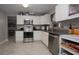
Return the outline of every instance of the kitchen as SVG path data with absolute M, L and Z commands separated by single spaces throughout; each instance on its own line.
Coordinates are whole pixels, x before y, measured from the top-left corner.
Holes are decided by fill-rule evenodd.
M 72 4 L 68 5 L 70 4 L 29 4 L 28 7 L 24 7 L 20 4 L 16 5 L 18 4 L 1 4 L 0 7 L 1 11 L 5 13 L 3 14 L 6 14 L 6 17 L 5 17 L 7 21 L 4 21 L 6 25 L 7 28 L 5 28 L 4 32 L 6 31 L 5 36 L 7 39 L 0 41 L 2 42 L 1 44 L 0 55 L 10 54 L 13 55 L 20 55 L 18 54 L 23 55 L 75 55 L 79 54 L 79 39 L 78 34 L 79 36 L 78 30 L 79 32 L 79 26 L 78 28 L 79 24 L 78 25 L 79 17 L 79 7 L 78 7 L 79 5 Z M 77 41 L 75 41 L 76 39 L 77 37 Z M 71 38 L 71 40 L 68 39 Z M 3 26 L 5 27 L 5 25 Z M 10 48 L 12 49 L 9 49 Z

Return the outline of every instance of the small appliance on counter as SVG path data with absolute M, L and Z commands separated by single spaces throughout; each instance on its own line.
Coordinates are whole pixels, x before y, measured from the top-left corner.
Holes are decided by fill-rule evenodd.
M 29 42 L 33 42 L 33 20 L 29 19 L 25 19 L 24 22 L 24 37 L 23 41 L 24 43 Z
M 25 19 L 24 21 L 24 25 L 32 25 L 33 24 L 33 20 L 31 19 Z

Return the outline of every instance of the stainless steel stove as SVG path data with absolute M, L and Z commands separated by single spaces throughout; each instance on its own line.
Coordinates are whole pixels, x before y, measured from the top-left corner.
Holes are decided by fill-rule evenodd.
M 23 41 L 24 43 L 29 42 L 33 42 L 33 20 L 29 19 L 25 19 L 24 22 L 24 37 Z

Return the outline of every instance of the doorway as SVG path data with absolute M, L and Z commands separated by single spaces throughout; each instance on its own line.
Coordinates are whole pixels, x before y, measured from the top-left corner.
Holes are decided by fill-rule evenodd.
M 16 25 L 16 16 L 8 16 L 8 40 L 11 42 L 16 42 L 15 37 Z

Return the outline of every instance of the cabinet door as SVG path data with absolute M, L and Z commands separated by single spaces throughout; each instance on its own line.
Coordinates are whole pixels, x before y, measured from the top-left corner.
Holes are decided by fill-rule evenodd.
M 17 15 L 17 24 L 24 24 L 24 17 L 22 16 Z
M 41 38 L 40 31 L 34 31 L 34 37 L 33 35 L 35 42 L 37 40 L 41 40 Z
M 50 24 L 50 14 L 47 14 L 43 17 L 45 17 L 44 22 L 46 24 Z
M 41 24 L 39 23 L 40 17 L 41 16 L 24 16 L 24 18 L 33 20 L 33 24 Z
M 40 24 L 39 19 L 40 21 L 40 16 L 32 16 L 33 20 L 33 24 Z
M 67 4 L 60 4 L 56 6 L 55 11 L 55 20 L 58 21 L 62 21 L 67 19 L 69 14 L 69 5 Z
M 16 42 L 19 41 L 23 41 L 23 31 L 16 31 Z
M 41 31 L 41 36 L 42 34 L 41 39 L 41 40 L 48 48 L 48 38 L 49 34 L 46 32 Z
M 50 15 L 48 14 L 45 15 L 40 17 L 40 21 L 39 19 L 40 24 L 50 24 Z

